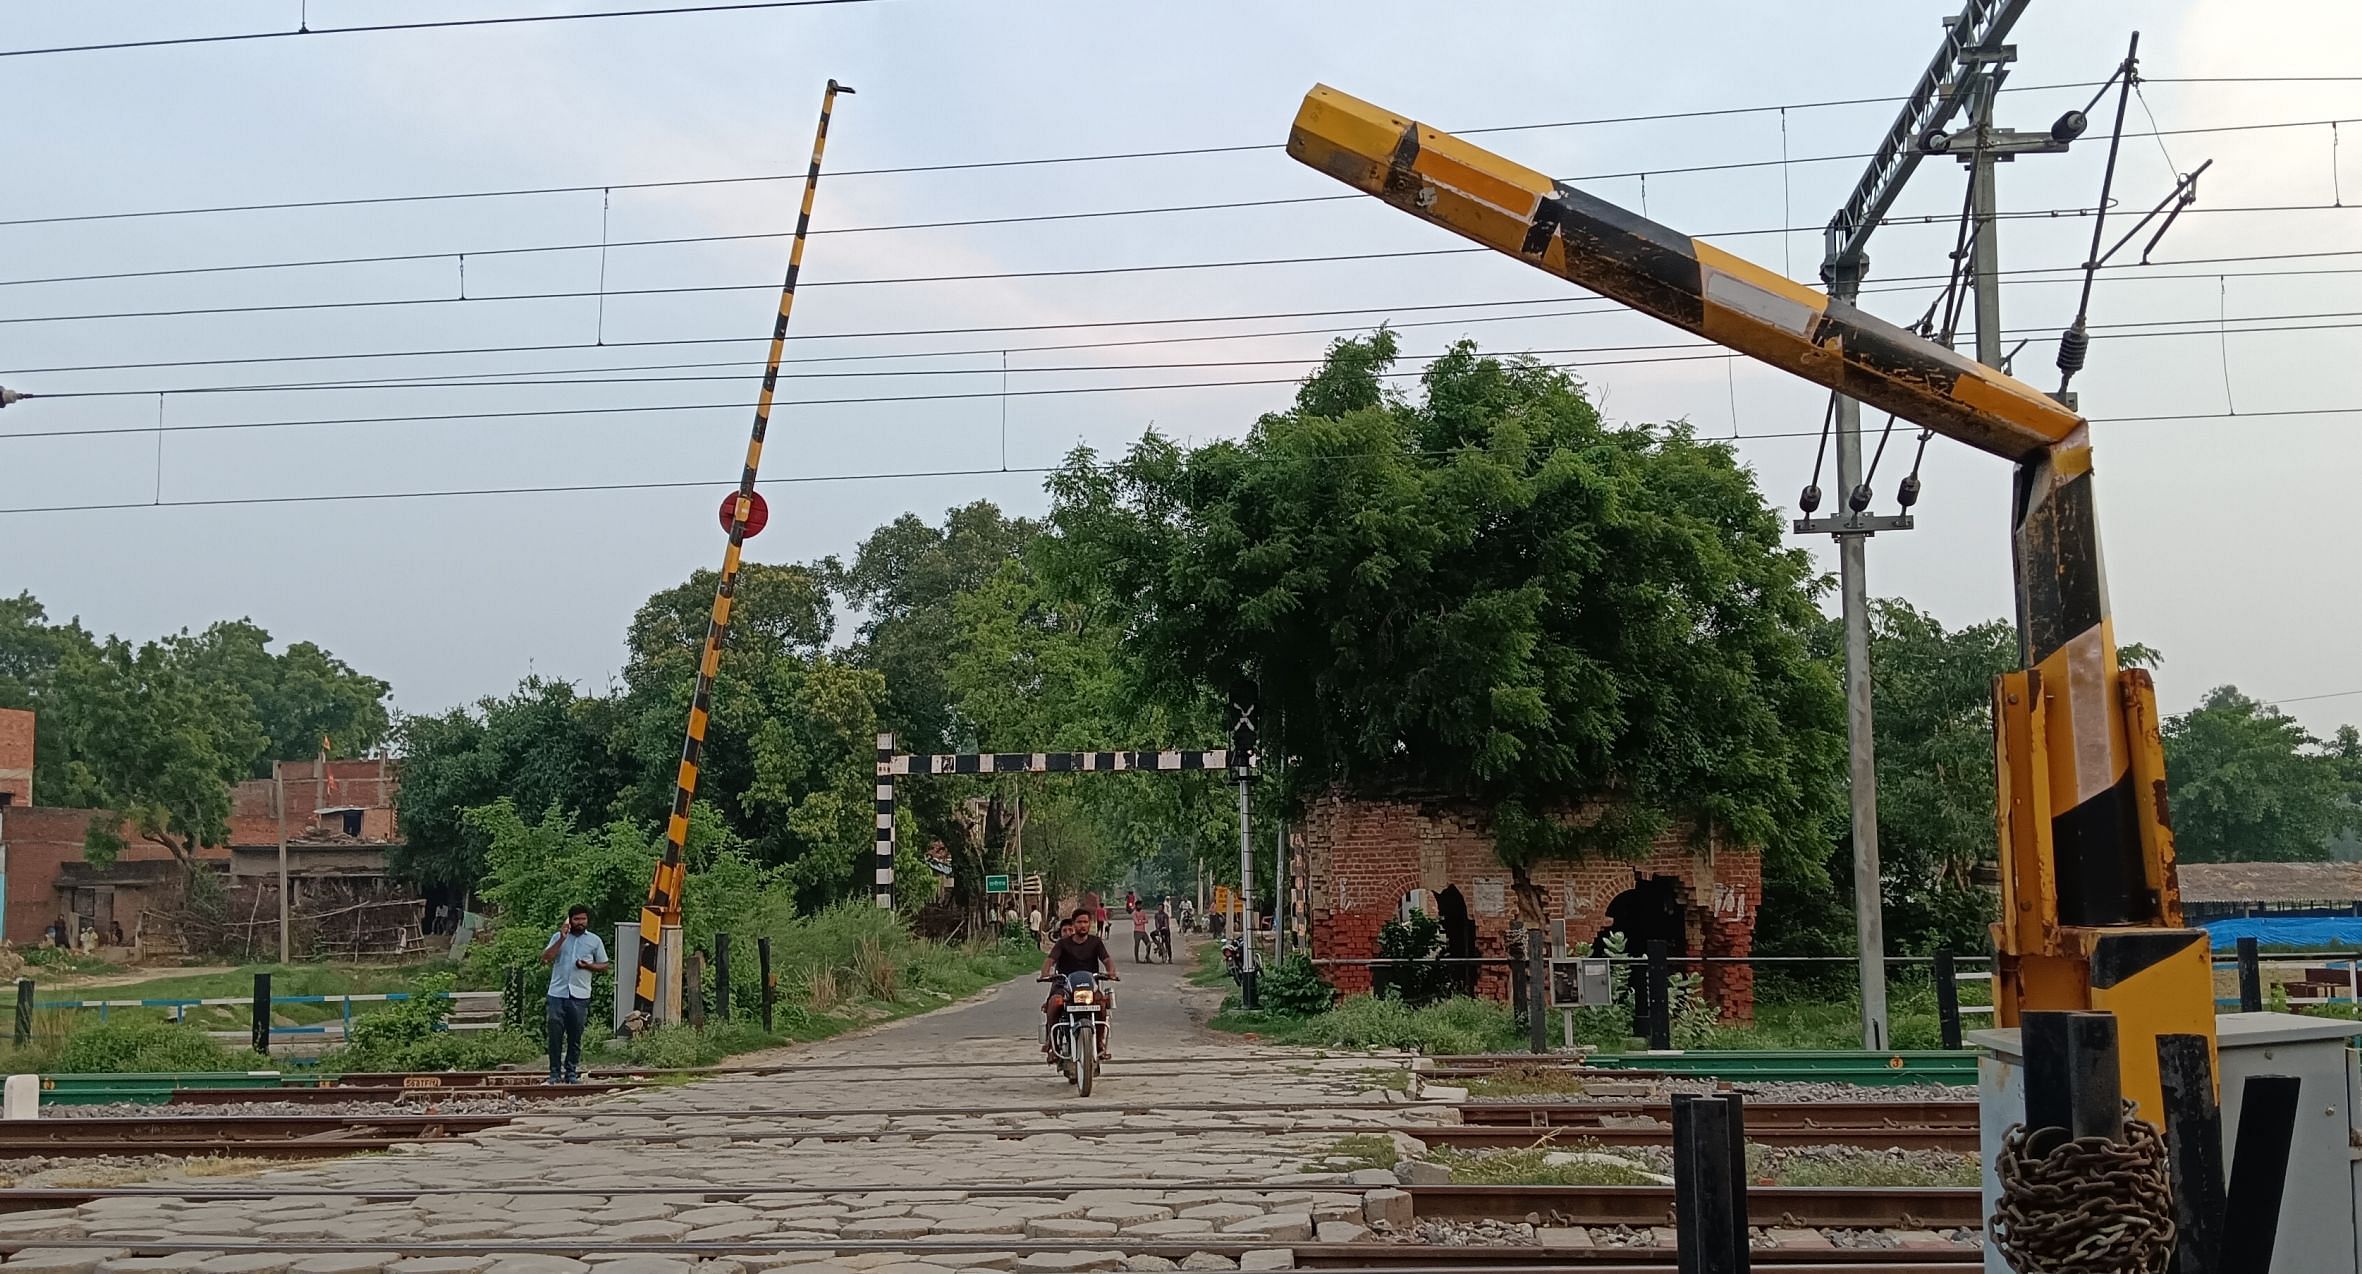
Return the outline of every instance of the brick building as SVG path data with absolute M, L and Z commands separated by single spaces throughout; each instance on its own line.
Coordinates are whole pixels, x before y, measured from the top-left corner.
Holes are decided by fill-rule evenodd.
M 32 781 L 36 741 L 34 712 L 0 708 L 0 791 L 10 798 L 0 813 L 0 938 L 17 945 L 38 944 L 54 923 L 64 921 L 70 937 L 87 924 L 110 946 L 119 925 L 126 943 L 138 942 L 142 914 L 178 901 L 179 875 L 172 852 L 125 829 L 124 847 L 113 864 L 99 868 L 84 861 L 84 836 L 96 810 L 36 805 Z M 387 759 L 274 763 L 285 793 L 286 827 L 296 876 L 384 878 L 384 849 L 396 836 L 393 805 L 398 786 L 398 765 Z M 275 863 L 280 826 L 277 782 L 258 778 L 233 787 L 228 845 L 199 848 L 197 859 L 235 878 L 234 858 Z
M 1480 817 L 1463 807 L 1412 800 L 1355 801 L 1334 794 L 1315 801 L 1301 822 L 1299 838 L 1313 957 L 1361 959 L 1376 957 L 1379 929 L 1408 906 L 1427 911 L 1443 924 L 1446 955 L 1502 957 L 1508 953 L 1510 931 L 1523 926 L 1510 872 L 1495 856 L 1492 836 Z M 1651 939 L 1664 939 L 1676 956 L 1741 957 L 1750 954 L 1755 913 L 1761 898 L 1760 852 L 1716 843 L 1695 844 L 1687 828 L 1663 834 L 1644 857 L 1546 861 L 1529 868 L 1529 881 L 1542 892 L 1545 921 L 1565 921 L 1571 944 L 1587 944 L 1612 930 L 1622 931 L 1634 955 Z M 1748 964 L 1706 964 L 1703 989 L 1727 1021 L 1752 1017 L 1753 973 Z M 1330 981 L 1347 993 L 1371 989 L 1371 971 L 1365 966 L 1341 965 L 1326 969 Z M 1476 992 L 1505 998 L 1510 982 L 1505 965 L 1488 965 L 1475 978 Z

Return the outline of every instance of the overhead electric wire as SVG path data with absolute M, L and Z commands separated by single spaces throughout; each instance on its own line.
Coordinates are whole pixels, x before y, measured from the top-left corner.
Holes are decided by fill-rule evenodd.
M 469 370 L 396 376 L 206 385 L 172 385 L 27 393 L 24 398 L 56 401 L 115 397 L 190 396 L 284 392 L 590 386 L 734 381 L 743 379 L 748 359 L 587 366 Z M 1091 364 L 1043 367 L 897 368 L 854 371 L 800 371 L 798 379 L 826 379 L 1067 374 L 1280 365 L 1305 367 L 1313 358 L 1287 358 Z M 1673 352 L 1684 357 L 1592 360 L 1580 366 L 1610 366 L 1679 361 L 1705 361 L 1737 357 L 1724 347 L 1704 341 L 1663 341 L 1500 351 L 1504 355 L 1576 355 Z M 2092 325 L 2104 340 L 2181 336 L 2214 337 L 2226 331 L 2216 317 L 2145 319 Z M 1114 346 L 1364 332 L 1368 325 L 1349 326 L 1035 347 L 1047 351 Z M 985 357 L 1020 351 L 976 347 L 968 350 L 811 357 L 794 360 L 805 364 L 891 359 Z M 2226 329 L 2229 334 L 2353 329 L 2362 322 L 2290 323 Z M 1526 318 L 1559 317 L 1548 313 L 1493 318 L 1385 324 L 1391 330 Z M 2236 322 L 2259 323 L 2281 318 L 2362 318 L 2362 311 L 2334 311 L 2309 314 L 2250 316 Z M 2049 328 L 2010 328 L 2003 335 L 2056 340 Z M 647 372 L 701 371 L 712 369 L 741 369 L 723 374 L 692 376 L 646 376 Z M 2162 331 L 2112 330 L 2180 325 L 2188 330 Z
M 769 284 L 684 285 L 632 289 L 586 290 L 362 299 L 0 317 L 0 324 L 84 322 L 434 305 L 709 294 L 771 289 Z M 1452 247 L 1199 262 L 1152 263 L 1114 266 L 809 281 L 804 288 L 862 287 L 1080 277 L 1342 263 L 1489 254 L 1493 250 L 1481 247 Z M 2291 275 L 2352 273 L 2351 268 L 2237 272 L 2229 277 L 2278 277 Z M 2273 212 L 2294 210 L 2289 206 L 2250 206 L 2231 208 L 2193 208 L 2190 212 Z M 2178 278 L 2223 276 L 2223 271 L 2205 271 L 2201 276 L 2149 272 L 2125 277 L 2152 281 Z M 2303 211 L 2334 209 L 2338 205 L 2302 205 Z M 1911 287 L 1881 287 L 1864 292 L 1919 290 Z M 2017 280 L 2019 284 L 2059 282 L 2055 280 Z M 2362 204 L 2343 207 L 2362 211 Z
M 212 385 L 145 387 L 128 390 L 35 392 L 26 398 L 61 399 L 98 396 L 240 392 L 305 388 L 409 388 L 457 382 L 467 387 L 497 387 L 518 382 L 462 378 L 583 373 L 583 384 L 609 383 L 613 373 L 744 366 L 744 359 L 533 369 L 477 369 L 380 377 L 339 377 L 325 380 L 224 386 Z M 745 337 L 532 345 L 87 365 L 24 369 L 18 374 L 49 374 L 329 361 L 365 361 L 417 357 L 456 357 L 520 353 L 595 352 L 616 349 L 753 343 L 763 338 Z M 1024 345 L 997 344 L 957 349 L 797 356 L 783 361 L 803 365 L 927 358 L 985 357 L 1013 353 L 1140 347 L 1364 332 L 1370 323 L 1348 325 Z M 2226 328 L 2217 316 L 2133 320 L 2095 325 L 2094 330 L 2113 331 L 2111 339 L 2347 329 L 2361 324 L 2284 321 L 2362 317 L 2362 310 L 2247 315 L 2230 321 L 2244 326 Z M 1122 320 L 1044 326 L 1062 328 L 1242 321 L 1304 316 L 1373 314 L 1559 303 L 1554 298 L 1241 315 Z M 1520 314 L 1475 315 L 1401 322 L 1382 316 L 1381 324 L 1394 330 L 1614 314 L 1624 307 L 1606 303 Z M 1656 349 L 1720 349 L 1706 341 L 1582 347 L 1581 353 Z M 2016 328 L 2006 334 L 2055 340 L 2048 329 Z M 2126 331 L 2167 325 L 2188 326 L 2186 331 Z M 1110 371 L 1172 364 L 1111 364 Z M 846 333 L 850 336 L 897 335 L 893 333 Z
M 35 506 L 0 507 L 0 516 L 177 507 L 214 507 L 390 501 L 394 500 L 670 490 L 726 487 L 736 480 L 736 475 L 705 480 L 641 481 L 346 493 L 326 493 L 78 503 Z M 951 469 L 788 475 L 765 477 L 764 484 L 797 485 L 879 481 L 1038 475 L 1058 471 L 1062 466 L 1003 466 Z M 2362 414 L 2362 406 L 2353 407 L 2242 413 L 2237 418 Z M 2226 413 L 2199 413 L 2187 416 L 2140 416 L 2095 418 L 2093 423 L 2234 419 Z M 1816 431 L 1784 431 L 1699 439 L 1701 443 L 1817 437 Z M 1298 460 L 1343 460 L 1357 458 L 1353 452 L 1331 456 L 1293 457 Z M 2296 702 L 2309 697 L 2341 697 L 2348 691 L 2332 695 L 2297 697 L 2274 702 Z
M 780 230 L 512 246 L 478 247 L 66 274 L 0 279 L 0 287 L 66 284 L 229 273 L 453 260 L 462 258 L 534 255 L 778 240 L 789 236 L 790 231 Z M 1348 193 L 970 218 L 815 229 L 813 236 L 898 232 L 1201 213 L 1350 201 L 1366 198 L 1358 193 Z M 1705 239 L 1792 234 L 1819 227 L 1778 226 L 1702 233 L 1693 237 Z M 2068 214 L 2097 216 L 2097 209 L 2033 210 L 2006 214 L 2018 220 Z M 1924 224 L 1925 218 L 1894 218 L 1892 225 Z M 2335 203 L 2318 207 L 2332 209 L 2350 206 Z M 0 226 L 28 223 L 0 221 Z M 2271 211 L 2289 210 L 2287 206 L 2274 206 Z
M 15 440 L 267 430 L 320 427 L 626 415 L 705 410 L 743 410 L 744 402 L 735 399 L 723 402 L 679 403 L 423 413 L 268 421 L 241 420 L 185 424 L 162 428 L 153 424 L 28 430 L 0 432 L 0 442 Z M 818 407 L 942 401 L 966 401 L 1302 384 L 1302 375 L 1281 377 L 1190 381 L 1135 385 L 1101 385 L 849 396 L 779 400 L 781 406 Z M 1706 346 L 1701 351 L 1649 357 L 1546 364 L 1560 371 L 1579 372 L 1588 367 L 1706 361 L 1742 356 Z M 2094 422 L 2165 421 L 2215 418 L 2225 413 L 2197 413 L 2182 415 L 2094 418 Z M 2326 414 L 2301 411 L 2238 412 L 2240 419 L 2256 416 Z M 1739 438 L 1781 438 L 1812 434 L 1735 434 Z M 172 392 L 149 389 L 126 393 L 135 397 L 163 396 Z M 1117 366 L 1091 370 L 1115 372 L 1159 369 Z M 1206 363 L 1199 366 L 1257 366 L 1265 363 L 1244 360 L 1237 364 Z M 1380 373 L 1397 378 L 1420 375 L 1417 370 Z M 1270 361 L 1306 367 L 1316 359 Z M 2128 335 L 2210 335 L 2204 332 L 2182 333 L 2133 333 Z M 1443 355 L 1416 355 L 1416 361 L 1431 362 Z M 494 384 L 453 386 L 459 388 L 501 388 Z
M 553 185 L 307 199 L 56 214 L 0 219 L 0 228 L 150 218 L 298 210 L 748 184 L 801 180 L 800 171 L 709 177 L 590 182 Z M 831 178 L 895 176 L 1276 151 L 1285 148 L 1276 142 L 903 165 L 848 170 Z M 1453 130 L 1459 135 L 1552 130 L 1899 101 L 1895 98 L 1859 98 L 1758 106 L 1702 109 Z M 1867 153 L 1848 153 L 1626 170 L 1563 178 L 1571 182 L 1626 180 L 1643 177 L 1862 160 Z M 2322 127 L 2362 117 L 2342 117 L 2195 126 L 2126 135 L 2135 137 Z M 2088 83 L 2065 83 L 2010 90 L 2024 92 L 2090 87 Z M 1325 199 L 1360 197 L 1329 195 Z M 1318 201 L 1286 199 L 1273 202 Z
M 296 29 L 240 32 L 0 50 L 0 57 L 21 57 L 238 43 L 287 38 L 450 29 L 646 17 L 696 15 L 730 12 L 774 10 L 867 3 L 875 0 L 725 0 L 725 2 L 549 14 L 534 14 L 321 27 L 310 27 L 307 16 Z

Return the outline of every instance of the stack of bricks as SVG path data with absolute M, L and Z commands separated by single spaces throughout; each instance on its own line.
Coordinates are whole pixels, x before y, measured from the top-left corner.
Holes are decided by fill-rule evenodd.
M 1494 854 L 1491 834 L 1478 813 L 1442 802 L 1351 800 L 1332 793 L 1313 802 L 1299 828 L 1306 867 L 1312 950 L 1316 959 L 1368 959 L 1376 957 L 1379 931 L 1414 889 L 1457 890 L 1475 930 L 1475 955 L 1505 961 L 1517 909 L 1510 873 Z M 1752 848 L 1702 847 L 1686 827 L 1667 832 L 1641 857 L 1545 861 L 1529 868 L 1529 881 L 1542 892 L 1546 919 L 1565 920 L 1571 943 L 1585 945 L 1609 927 L 1608 906 L 1618 895 L 1647 879 L 1668 879 L 1682 910 L 1685 951 L 1713 957 L 1748 955 L 1760 886 L 1760 854 Z M 1744 965 L 1708 965 L 1704 987 L 1726 1021 L 1751 1019 L 1753 971 Z M 1367 965 L 1330 965 L 1323 972 L 1343 993 L 1368 991 L 1373 982 Z M 1475 981 L 1477 993 L 1505 999 L 1511 984 L 1505 962 L 1483 965 Z
M 1728 904 L 1709 912 L 1703 948 L 1709 956 L 1740 957 L 1750 956 L 1757 901 L 1761 899 L 1761 856 L 1752 853 L 1743 855 L 1723 855 L 1716 865 L 1716 894 Z M 1726 1020 L 1751 1020 L 1755 971 L 1751 963 L 1709 963 L 1704 968 L 1703 989 Z

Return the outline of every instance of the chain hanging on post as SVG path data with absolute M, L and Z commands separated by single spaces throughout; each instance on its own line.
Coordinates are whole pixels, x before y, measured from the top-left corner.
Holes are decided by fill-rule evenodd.
M 2033 1130 L 2020 1123 L 2008 1132 L 1994 1163 L 2002 1194 L 1987 1229 L 1992 1242 L 2019 1274 L 2163 1274 L 2173 1253 L 2176 1230 L 2164 1142 L 2155 1126 L 2133 1117 L 2134 1104 L 2127 1101 L 2123 1142 L 2097 1136 L 2054 1141 L 2040 1154 L 2033 1146 L 2056 1137 L 2058 1129 Z

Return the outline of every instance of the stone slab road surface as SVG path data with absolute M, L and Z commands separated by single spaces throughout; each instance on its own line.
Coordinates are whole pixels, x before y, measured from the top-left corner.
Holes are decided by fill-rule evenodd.
M 735 1060 L 778 1070 L 723 1076 L 528 1117 L 485 1134 L 246 1178 L 188 1178 L 153 1196 L 102 1199 L 81 1208 L 0 1216 L 0 1239 L 41 1242 L 8 1260 L 0 1274 L 721 1274 L 794 1266 L 797 1274 L 1289 1268 L 1293 1242 L 1357 1240 L 1374 1220 L 1408 1225 L 1407 1204 L 1386 1173 L 1306 1174 L 1302 1167 L 1346 1130 L 1453 1119 L 1448 1108 L 1411 1102 L 1374 1081 L 1401 1058 L 1327 1058 L 1206 1033 L 1197 1024 L 1217 996 L 1185 985 L 1175 965 L 1133 966 L 1129 933 L 1120 923 L 1112 940 L 1122 976 L 1113 1034 L 1117 1058 L 1087 1101 L 1038 1058 L 1040 988 L 1026 977 L 963 1004 L 825 1043 Z M 263 1183 L 276 1195 L 262 1200 L 196 1200 L 169 1192 Z M 373 1200 L 361 1192 L 440 1191 Z

